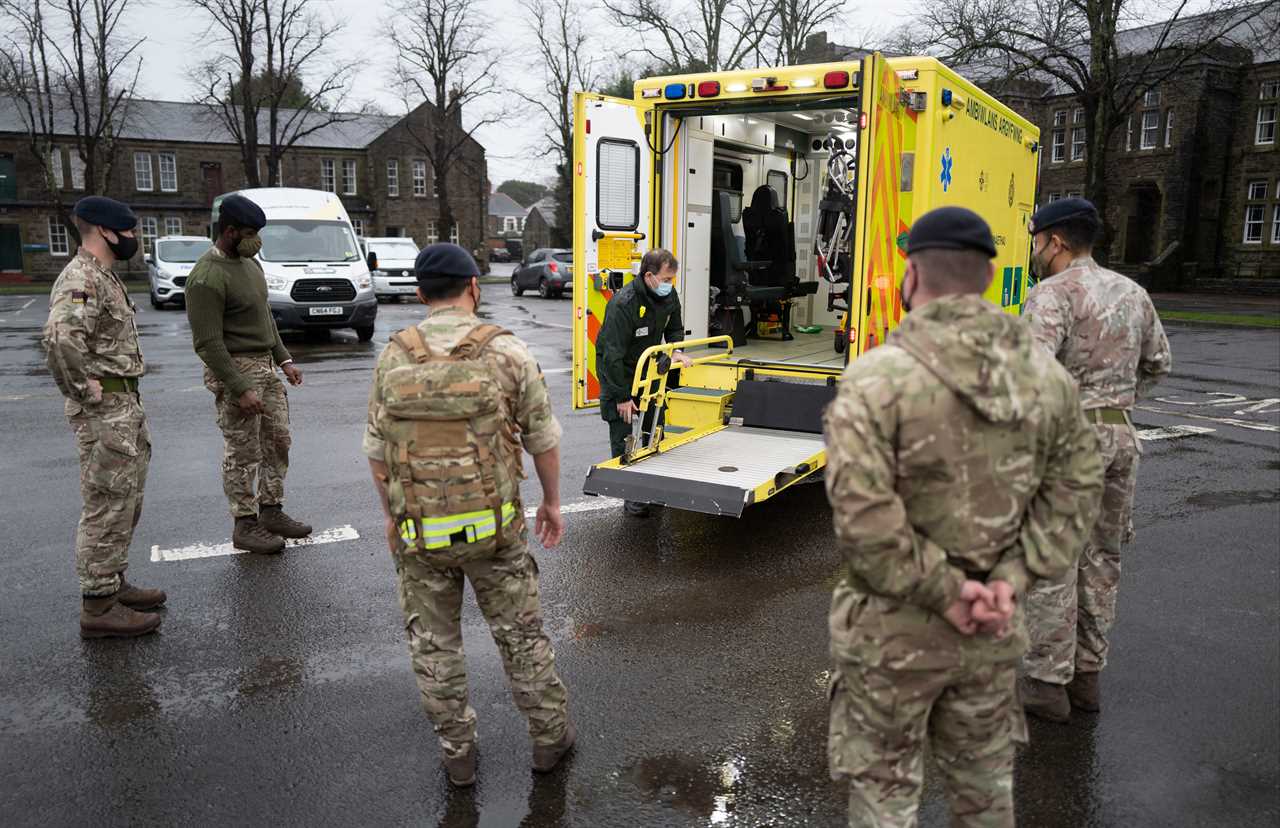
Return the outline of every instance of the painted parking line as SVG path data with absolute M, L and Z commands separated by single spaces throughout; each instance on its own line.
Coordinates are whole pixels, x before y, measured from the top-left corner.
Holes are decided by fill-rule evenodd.
M 1200 426 L 1170 426 L 1165 427 L 1142 429 L 1137 431 L 1137 435 L 1140 440 L 1151 441 L 1170 439 L 1213 433 L 1216 429 Z
M 619 499 L 604 497 L 594 497 L 588 499 L 564 505 L 560 508 L 562 515 L 596 511 L 620 507 L 624 501 Z M 525 509 L 526 520 L 533 519 L 538 511 L 535 507 Z
M 1150 406 L 1140 405 L 1134 407 L 1138 410 L 1174 417 L 1200 420 L 1252 430 L 1276 433 L 1280 431 L 1280 426 L 1232 417 L 1217 417 L 1198 414 L 1183 410 L 1171 410 Z
M 194 544 L 179 548 L 162 550 L 157 546 L 152 546 L 151 561 L 156 562 L 178 561 L 249 553 L 236 548 L 228 541 L 218 545 Z M 307 538 L 286 540 L 286 548 L 294 548 L 315 546 L 359 539 L 359 534 L 352 526 L 347 525 L 311 535 Z

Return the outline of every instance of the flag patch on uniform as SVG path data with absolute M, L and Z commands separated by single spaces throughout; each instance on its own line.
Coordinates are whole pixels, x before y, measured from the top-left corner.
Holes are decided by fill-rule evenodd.
M 72 303 L 85 303 L 88 297 L 87 292 L 79 290 L 72 290 L 70 294 Z

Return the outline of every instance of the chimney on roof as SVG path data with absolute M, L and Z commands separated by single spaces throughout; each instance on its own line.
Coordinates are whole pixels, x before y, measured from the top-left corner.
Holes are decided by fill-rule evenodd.
M 451 88 L 448 94 L 448 111 L 455 125 L 461 126 L 461 108 L 460 99 L 462 95 L 461 89 L 455 86 Z

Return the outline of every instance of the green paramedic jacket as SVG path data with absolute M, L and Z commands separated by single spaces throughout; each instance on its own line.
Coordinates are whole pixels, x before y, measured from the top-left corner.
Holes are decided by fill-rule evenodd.
M 607 304 L 604 320 L 596 340 L 596 373 L 601 386 L 602 411 L 609 409 L 604 403 L 617 403 L 629 398 L 636 368 L 643 351 L 655 345 L 683 341 L 685 335 L 678 295 L 674 290 L 667 298 L 658 298 L 650 291 L 642 278 L 637 277 L 614 294 Z

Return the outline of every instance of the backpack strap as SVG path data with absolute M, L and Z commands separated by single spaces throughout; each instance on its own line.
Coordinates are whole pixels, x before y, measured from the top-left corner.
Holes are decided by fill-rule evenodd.
M 397 332 L 392 337 L 392 341 L 414 357 L 418 363 L 423 363 L 431 360 L 433 355 L 431 350 L 425 341 L 420 330 L 417 326 L 411 326 Z
M 451 350 L 450 355 L 455 358 L 472 358 L 483 352 L 494 339 L 500 336 L 508 336 L 513 335 L 510 331 L 499 326 L 491 324 L 481 324 L 474 328 Z

